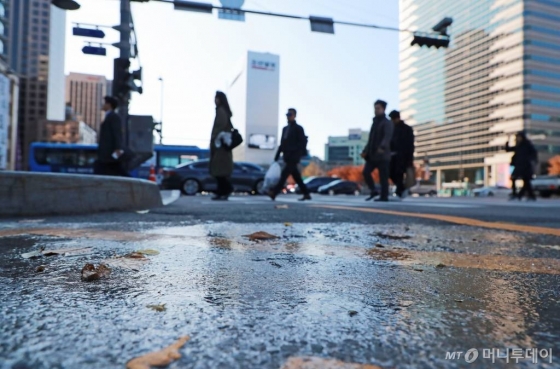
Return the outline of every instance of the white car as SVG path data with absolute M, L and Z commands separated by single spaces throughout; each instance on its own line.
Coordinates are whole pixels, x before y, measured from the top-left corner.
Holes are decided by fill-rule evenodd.
M 479 188 L 473 190 L 472 192 L 473 196 L 478 197 L 506 197 L 511 193 L 511 189 L 503 186 L 489 186 L 485 187 Z

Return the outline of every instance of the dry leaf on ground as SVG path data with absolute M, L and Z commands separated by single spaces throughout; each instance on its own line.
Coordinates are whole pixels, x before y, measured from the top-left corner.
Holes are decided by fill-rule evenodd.
M 249 238 L 251 241 L 264 240 L 276 239 L 280 238 L 276 236 L 263 231 L 258 231 L 260 232 L 256 232 L 249 235 L 244 235 L 243 237 Z
M 43 255 L 41 251 L 39 250 L 35 251 L 22 254 L 21 255 L 23 258 L 28 259 L 42 257 Z
M 126 364 L 126 369 L 151 369 L 152 366 L 165 366 L 178 359 L 181 357 L 179 350 L 190 338 L 189 336 L 184 336 L 171 345 L 159 351 L 149 353 L 131 360 Z
M 142 249 L 144 250 L 139 250 L 135 252 L 141 254 L 146 255 L 158 255 L 159 253 L 159 251 L 151 249 Z
M 149 305 L 145 306 L 155 311 L 160 312 L 166 311 L 166 307 L 164 306 L 167 304 L 163 304 L 159 305 Z
M 134 252 L 127 254 L 123 256 L 124 258 L 141 259 L 145 258 L 144 254 L 140 252 Z
M 102 263 L 97 268 L 92 264 L 87 263 L 82 269 L 81 274 L 82 280 L 87 281 L 92 281 L 108 277 L 112 270 Z
M 68 248 L 64 249 L 48 250 L 43 250 L 42 253 L 45 256 L 63 255 L 67 256 L 71 256 L 87 254 L 91 253 L 93 250 L 93 248 Z
M 38 266 L 35 270 L 35 272 L 40 273 L 45 271 L 46 267 L 43 265 Z
M 292 226 L 292 223 L 287 222 L 283 224 L 285 225 L 284 226 L 288 227 Z

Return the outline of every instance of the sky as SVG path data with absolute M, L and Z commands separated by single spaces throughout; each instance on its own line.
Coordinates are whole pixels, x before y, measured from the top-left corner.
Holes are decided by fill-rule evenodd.
M 174 10 L 173 5 L 153 1 L 132 3 L 132 10 L 139 43 L 139 57 L 143 70 L 144 94 L 133 94 L 130 113 L 140 115 L 152 115 L 159 121 L 162 93 L 159 78 L 163 78 L 163 116 L 165 144 L 180 144 L 207 147 L 215 113 L 214 99 L 215 91 L 223 89 L 239 61 L 247 51 L 268 52 L 280 55 L 280 96 L 279 129 L 285 124 L 285 111 L 289 106 L 298 108 L 298 123 L 303 126 L 309 138 L 308 146 L 312 155 L 323 158 L 328 136 L 344 136 L 352 128 L 369 129 L 373 113 L 373 102 L 380 98 L 387 101 L 389 110 L 398 109 L 398 32 L 335 25 L 335 35 L 311 32 L 308 21 L 247 14 L 245 23 L 218 19 L 216 12 L 212 15 Z M 306 16 L 310 15 L 331 17 L 337 20 L 398 27 L 398 0 L 245 0 L 243 9 L 275 12 Z M 119 50 L 107 44 L 107 57 L 85 55 L 80 51 L 88 39 L 72 36 L 72 23 L 96 24 L 110 27 L 119 23 L 119 0 L 79 0 L 82 9 L 67 12 L 67 29 L 65 71 L 102 75 L 112 79 L 113 58 L 118 57 Z M 118 41 L 119 33 L 108 28 L 104 42 L 111 43 Z M 206 0 L 218 6 L 220 0 Z

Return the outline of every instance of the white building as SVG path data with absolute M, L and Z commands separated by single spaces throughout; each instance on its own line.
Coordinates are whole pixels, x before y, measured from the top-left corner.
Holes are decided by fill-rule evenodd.
M 358 128 L 359 129 L 349 129 L 349 132 L 347 136 L 328 136 L 328 142 L 325 146 L 325 162 L 336 164 L 361 165 L 366 161 L 360 155 L 367 144 L 369 137 L 369 131 L 364 131 Z
M 278 145 L 279 119 L 279 66 L 280 56 L 268 53 L 259 53 L 250 51 L 244 56 L 228 82 L 226 92 L 233 113 L 232 122 L 234 126 L 242 135 L 245 142 L 233 151 L 235 161 L 246 161 L 258 164 L 267 165 L 272 162 Z

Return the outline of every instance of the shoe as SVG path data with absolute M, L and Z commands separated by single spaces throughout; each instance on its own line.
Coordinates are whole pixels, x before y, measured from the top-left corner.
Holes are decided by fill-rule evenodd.
M 376 195 L 375 194 L 371 194 L 370 196 L 365 199 L 365 201 L 370 201 L 374 199 Z
M 273 201 L 275 201 L 276 196 L 277 196 L 275 192 L 273 191 L 268 191 L 267 194 L 271 199 Z
M 305 195 L 297 201 L 306 201 L 306 200 L 308 201 L 312 199 L 310 195 L 309 194 Z
M 526 200 L 528 201 L 535 202 L 537 201 L 537 198 L 533 196 L 534 197 L 530 197 Z
M 409 196 L 409 190 L 407 189 L 405 190 L 404 190 L 400 197 L 402 198 L 400 199 L 403 199 Z
M 216 201 L 228 201 L 228 196 L 223 196 L 219 195 L 221 196 L 215 195 L 217 196 L 212 197 L 211 200 Z
M 377 198 L 373 201 L 378 202 L 389 202 L 389 199 L 388 198 L 384 198 L 378 197 L 380 198 Z

